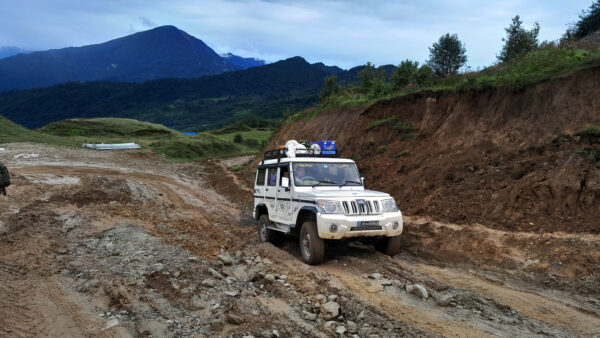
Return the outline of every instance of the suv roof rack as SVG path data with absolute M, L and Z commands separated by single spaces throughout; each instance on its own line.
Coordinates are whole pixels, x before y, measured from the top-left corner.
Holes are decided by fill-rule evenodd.
M 321 151 L 318 155 L 314 150 L 310 149 L 309 150 L 305 150 L 301 153 L 296 152 L 295 157 L 311 157 L 332 158 L 336 158 L 341 156 L 337 150 L 325 151 Z M 287 154 L 288 148 L 281 148 L 279 149 L 274 149 L 265 151 L 263 160 L 277 159 L 279 163 L 282 158 L 287 158 Z

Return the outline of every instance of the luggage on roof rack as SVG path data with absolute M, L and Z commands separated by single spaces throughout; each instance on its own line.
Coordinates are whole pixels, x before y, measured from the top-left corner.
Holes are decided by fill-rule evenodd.
M 339 157 L 339 153 L 335 150 L 323 151 L 318 152 L 313 149 L 305 150 L 301 152 L 295 152 L 295 157 L 321 157 L 326 158 Z M 264 156 L 264 160 L 285 158 L 289 157 L 287 153 L 289 149 L 285 148 L 278 149 L 274 149 L 265 151 Z

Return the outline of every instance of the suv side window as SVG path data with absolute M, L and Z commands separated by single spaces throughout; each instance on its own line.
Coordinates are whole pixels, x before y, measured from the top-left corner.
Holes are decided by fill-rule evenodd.
M 280 173 L 279 184 L 280 188 L 282 186 L 281 182 L 283 177 L 285 177 L 289 178 L 289 166 L 283 166 L 281 167 L 280 168 Z
M 256 181 L 256 185 L 259 186 L 264 186 L 265 182 L 265 177 L 266 169 L 262 168 L 264 169 L 259 169 L 258 172 Z
M 271 167 L 273 168 L 268 168 L 268 174 L 267 172 L 268 182 L 268 186 L 276 186 L 277 178 L 277 167 Z

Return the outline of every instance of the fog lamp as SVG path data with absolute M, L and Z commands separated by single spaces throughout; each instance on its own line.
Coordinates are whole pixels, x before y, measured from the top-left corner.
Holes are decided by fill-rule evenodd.
M 399 227 L 399 222 L 393 222 L 392 226 L 393 230 L 397 230 Z
M 332 232 L 332 233 L 337 231 L 338 229 L 338 225 L 336 224 L 331 224 L 330 227 L 330 232 Z

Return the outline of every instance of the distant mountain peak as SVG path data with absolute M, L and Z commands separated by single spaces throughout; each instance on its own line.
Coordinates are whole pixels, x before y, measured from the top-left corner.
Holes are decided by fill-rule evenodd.
M 230 53 L 225 53 L 220 55 L 224 59 L 229 63 L 239 67 L 245 69 L 253 67 L 262 66 L 266 64 L 264 60 L 258 58 L 248 57 L 243 57 Z

